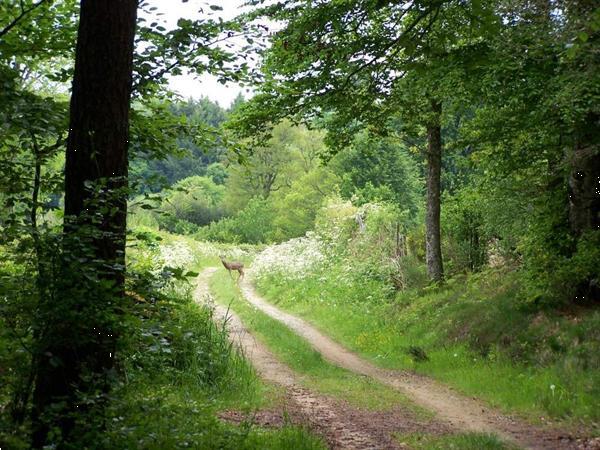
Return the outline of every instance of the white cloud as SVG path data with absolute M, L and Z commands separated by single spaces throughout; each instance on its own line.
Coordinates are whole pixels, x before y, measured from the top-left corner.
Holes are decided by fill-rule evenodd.
M 227 108 L 240 92 L 245 98 L 249 98 L 252 94 L 248 92 L 248 88 L 243 88 L 234 83 L 222 84 L 217 81 L 216 77 L 209 75 L 204 75 L 198 78 L 188 75 L 183 75 L 179 76 L 173 76 L 169 77 L 169 87 L 186 99 L 191 97 L 196 99 L 205 96 L 218 103 L 223 107 Z

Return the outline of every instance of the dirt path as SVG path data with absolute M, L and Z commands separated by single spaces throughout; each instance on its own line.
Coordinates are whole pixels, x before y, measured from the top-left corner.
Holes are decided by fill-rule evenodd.
M 244 280 L 241 284 L 241 289 L 246 299 L 254 306 L 268 315 L 284 324 L 308 341 L 325 358 L 331 362 L 350 371 L 370 377 L 402 392 L 417 404 L 436 413 L 438 418 L 446 422 L 451 428 L 460 430 L 493 433 L 506 440 L 530 449 L 576 449 L 589 448 L 585 442 L 578 442 L 562 433 L 551 430 L 543 430 L 497 412 L 477 400 L 466 397 L 439 383 L 425 377 L 406 372 L 381 369 L 340 345 L 305 321 L 279 309 L 260 297 L 248 281 Z
M 285 365 L 278 361 L 276 357 L 250 334 L 236 315 L 222 306 L 213 303 L 218 321 L 226 321 L 230 333 L 230 337 L 252 363 L 264 380 L 284 387 L 286 394 L 286 407 L 290 416 L 300 417 L 301 421 L 307 424 L 325 437 L 331 447 L 335 449 L 392 449 L 403 448 L 390 437 L 395 432 L 431 431 L 439 433 L 449 431 L 441 425 L 433 423 L 424 423 L 417 420 L 408 412 L 400 410 L 381 412 L 364 411 L 339 402 L 328 397 L 316 394 L 300 385 L 297 375 Z M 197 302 L 205 303 L 211 301 L 207 283 L 209 278 L 218 269 L 208 268 L 201 273 L 197 280 L 197 287 L 194 295 Z

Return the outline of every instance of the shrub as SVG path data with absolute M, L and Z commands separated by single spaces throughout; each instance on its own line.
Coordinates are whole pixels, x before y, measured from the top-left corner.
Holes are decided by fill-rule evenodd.
M 408 230 L 412 229 L 408 211 L 401 211 L 394 205 L 387 203 L 367 203 L 358 208 L 353 206 L 348 202 L 332 202 L 322 209 L 317 219 L 316 231 L 324 242 L 329 244 L 331 258 L 342 260 L 344 265 L 352 268 L 351 273 L 358 280 L 364 278 L 383 281 L 400 290 L 412 286 L 421 286 L 425 277 L 423 265 L 411 249 Z
M 548 247 L 543 246 L 537 241 L 539 237 L 531 236 L 524 246 L 527 258 L 524 272 L 529 300 L 542 301 L 553 303 L 560 302 L 590 303 L 598 300 L 600 293 L 600 267 L 598 263 L 600 259 L 600 231 L 590 231 L 580 238 L 574 251 L 569 254 L 561 254 Z
M 483 198 L 476 192 L 469 190 L 464 190 L 451 197 L 446 197 L 443 204 L 441 221 L 442 225 L 443 253 L 445 261 L 446 270 L 448 274 L 480 270 L 487 261 L 487 249 L 489 240 L 485 226 L 483 203 Z
M 321 266 L 325 258 L 324 249 L 324 245 L 317 236 L 312 233 L 308 233 L 306 237 L 292 239 L 283 243 L 274 245 L 268 247 L 259 254 L 254 261 L 252 267 L 253 273 L 259 277 L 266 274 L 278 274 L 285 279 L 300 279 L 305 277 Z
M 178 230 L 189 232 L 194 227 L 186 224 L 202 226 L 218 220 L 226 214 L 221 204 L 225 188 L 214 183 L 211 178 L 194 176 L 181 180 L 168 190 L 162 201 L 160 210 L 166 214 L 159 216 L 159 224 L 170 231 L 182 233 Z
M 424 285 L 427 279 L 423 265 L 410 251 L 406 234 L 410 220 L 408 211 L 400 212 L 395 206 L 385 203 L 369 203 L 357 208 L 349 202 L 333 198 L 317 214 L 315 232 L 265 249 L 255 260 L 254 269 L 259 277 L 275 274 L 287 279 L 298 279 L 303 278 L 324 267 L 338 265 L 344 274 L 358 282 L 381 280 L 391 290 Z
M 235 216 L 223 219 L 217 222 L 212 223 L 208 226 L 198 231 L 197 236 L 201 239 L 213 240 L 218 242 L 241 243 L 256 244 L 270 242 L 273 228 L 274 212 L 271 205 L 268 201 L 258 197 L 255 197 L 249 201 L 245 208 L 238 212 Z

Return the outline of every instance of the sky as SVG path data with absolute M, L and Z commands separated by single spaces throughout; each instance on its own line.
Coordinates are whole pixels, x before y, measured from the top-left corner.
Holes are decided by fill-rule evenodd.
M 196 78 L 190 75 L 169 76 L 169 88 L 186 98 L 199 98 L 205 96 L 218 103 L 223 107 L 228 107 L 236 96 L 241 92 L 247 99 L 251 94 L 247 87 L 243 88 L 232 82 L 225 85 L 219 84 L 214 76 L 206 75 Z M 198 0 L 189 0 L 185 3 L 180 0 L 149 0 L 149 4 L 158 8 L 155 12 L 164 14 L 159 17 L 167 29 L 176 27 L 177 20 L 182 17 L 193 19 L 200 17 L 199 8 L 212 4 L 219 5 L 224 9 L 218 14 L 225 19 L 231 19 L 242 11 L 241 7 L 245 0 L 214 0 L 210 1 Z

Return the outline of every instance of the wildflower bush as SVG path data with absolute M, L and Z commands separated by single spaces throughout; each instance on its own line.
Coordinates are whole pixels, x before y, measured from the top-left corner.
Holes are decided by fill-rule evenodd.
M 194 256 L 191 247 L 182 242 L 176 242 L 169 245 L 160 245 L 160 256 L 161 268 L 167 266 L 173 267 L 178 266 L 186 266 L 191 264 L 194 260 Z
M 259 254 L 254 261 L 252 268 L 252 272 L 254 276 L 259 277 L 267 275 L 276 275 L 289 280 L 293 280 L 302 279 L 322 268 L 325 258 L 325 245 L 318 235 L 309 232 L 305 237 L 292 239 L 283 243 L 269 246 Z
M 359 207 L 352 206 L 351 202 L 337 202 L 333 201 L 322 210 L 317 223 L 317 231 L 325 241 L 329 242 L 332 250 L 330 259 L 337 260 L 347 273 L 352 275 L 357 281 L 366 279 L 379 280 L 397 289 L 402 289 L 416 285 L 421 286 L 427 282 L 420 254 L 414 250 L 414 228 L 408 210 L 401 210 L 398 206 L 384 202 L 363 204 Z
M 357 210 L 349 201 L 343 201 L 339 199 L 332 199 L 320 210 L 316 218 L 317 224 L 315 232 L 307 232 L 304 237 L 295 238 L 279 244 L 270 245 L 257 255 L 252 266 L 252 273 L 255 278 L 277 277 L 286 280 L 296 280 L 303 279 L 321 272 L 328 266 L 334 264 L 345 251 L 346 246 L 353 233 L 354 220 Z
M 256 252 L 256 247 L 248 245 L 221 244 L 196 240 L 191 238 L 180 236 L 176 239 L 172 239 L 170 235 L 165 235 L 170 240 L 166 243 L 161 235 L 152 230 L 148 230 L 143 233 L 145 243 L 136 243 L 136 252 L 129 257 L 135 262 L 138 269 L 144 267 L 155 275 L 171 269 L 186 269 L 213 264 L 219 256 L 240 260 L 252 258 Z
M 321 238 L 331 246 L 336 253 L 343 251 L 347 241 L 351 239 L 355 225 L 355 217 L 359 209 L 348 200 L 343 200 L 337 197 L 329 199 L 329 200 L 316 216 L 315 227 L 316 231 Z
M 286 279 L 303 279 L 310 275 L 332 270 L 345 278 L 360 282 L 367 280 L 379 280 L 391 288 L 404 288 L 411 284 L 421 284 L 427 281 L 418 259 L 410 253 L 405 233 L 408 227 L 408 211 L 401 211 L 396 207 L 387 203 L 366 203 L 357 208 L 349 201 L 333 198 L 317 214 L 315 232 L 308 232 L 305 237 L 293 239 L 283 243 L 270 246 L 257 256 L 253 266 L 253 272 L 257 278 L 273 275 Z

